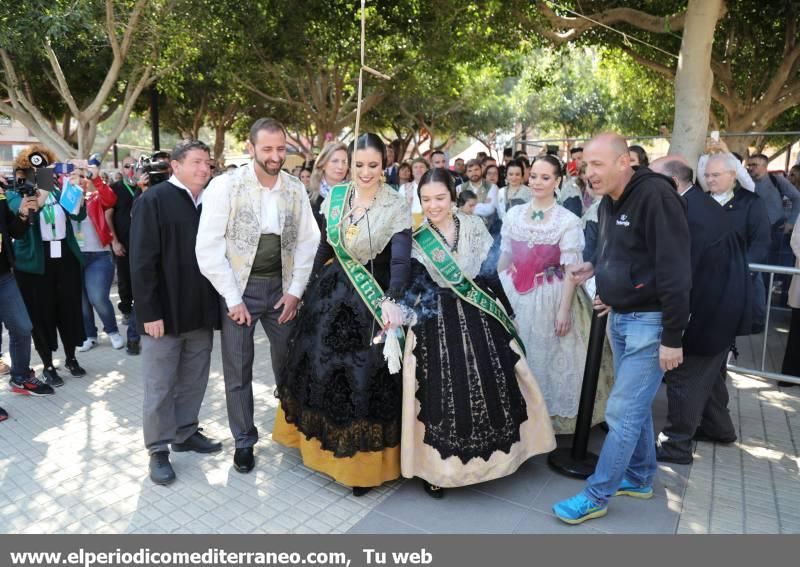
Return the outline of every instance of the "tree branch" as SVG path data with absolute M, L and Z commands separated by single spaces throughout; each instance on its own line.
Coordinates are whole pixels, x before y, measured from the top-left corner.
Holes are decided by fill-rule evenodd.
M 84 110 L 79 117 L 79 121 L 83 121 L 100 114 L 105 103 L 118 80 L 120 72 L 126 60 L 134 34 L 137 30 L 142 13 L 150 0 L 137 0 L 126 23 L 122 42 L 120 46 L 116 33 L 116 21 L 113 6 L 113 0 L 106 0 L 106 32 L 112 47 L 113 59 L 101 86 L 92 102 Z
M 610 26 L 619 23 L 626 23 L 639 29 L 655 33 L 665 33 L 682 30 L 685 24 L 685 10 L 670 16 L 657 16 L 632 8 L 613 8 L 598 13 L 586 15 L 594 21 Z M 559 16 L 545 1 L 537 1 L 536 5 L 538 10 L 549 22 L 555 30 L 568 30 L 561 32 L 550 30 L 543 30 L 548 38 L 559 43 L 574 40 L 585 32 L 599 25 L 584 18 Z

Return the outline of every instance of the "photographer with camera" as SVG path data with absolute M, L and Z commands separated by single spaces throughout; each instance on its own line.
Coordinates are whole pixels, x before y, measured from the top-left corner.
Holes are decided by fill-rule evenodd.
M 16 259 L 15 276 L 33 326 L 33 343 L 45 367 L 43 375 L 46 384 L 58 387 L 64 383 L 53 365 L 53 353 L 58 347 L 58 335 L 60 335 L 66 359 L 65 365 L 73 377 L 79 377 L 87 374 L 75 357 L 75 349 L 85 341 L 82 312 L 82 282 L 81 271 L 85 263 L 69 219 L 81 221 L 87 217 L 82 192 L 77 200 L 77 212 L 71 214 L 62 203 L 62 192 L 54 187 L 52 191 L 39 191 L 38 205 L 41 210 L 37 218 L 21 238 L 14 241 L 14 251 Z M 34 146 L 18 154 L 16 165 L 26 171 L 36 169 L 36 180 L 47 178 L 52 182 L 52 170 L 44 168 L 55 159 L 47 149 Z M 13 212 L 25 210 L 22 195 L 13 192 L 9 197 L 9 204 Z M 76 178 L 80 179 L 81 172 L 76 172 Z
M 9 351 L 11 359 L 10 377 L 10 385 L 12 392 L 37 396 L 54 394 L 53 388 L 37 380 L 30 367 L 32 324 L 14 276 L 14 252 L 11 238 L 22 238 L 29 230 L 28 215 L 39 208 L 37 196 L 31 195 L 19 200 L 18 215 L 9 207 L 8 198 L 17 184 L 13 181 L 0 178 L 0 321 L 9 331 Z M 0 407 L 0 421 L 7 419 L 8 414 Z

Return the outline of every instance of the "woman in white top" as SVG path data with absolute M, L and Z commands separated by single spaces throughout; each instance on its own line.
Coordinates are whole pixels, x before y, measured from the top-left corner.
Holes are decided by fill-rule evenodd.
M 497 209 L 498 215 L 501 220 L 505 217 L 507 211 L 514 206 L 528 203 L 532 198 L 532 193 L 530 188 L 523 183 L 525 169 L 523 163 L 515 160 L 506 165 L 506 179 L 507 185 L 499 190 L 498 197 L 498 205 Z
M 428 162 L 423 158 L 416 158 L 411 164 L 412 174 L 413 178 L 411 182 L 405 184 L 400 187 L 399 193 L 405 197 L 412 215 L 412 229 L 418 228 L 421 224 L 423 220 L 423 212 L 417 189 L 422 176 L 430 169 Z

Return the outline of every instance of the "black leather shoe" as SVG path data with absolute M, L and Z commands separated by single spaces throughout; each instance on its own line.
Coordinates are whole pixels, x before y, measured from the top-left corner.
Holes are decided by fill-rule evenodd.
M 132 341 L 128 340 L 126 346 L 126 353 L 130 355 L 139 355 L 141 351 L 140 341 Z
M 176 478 L 175 473 L 169 461 L 169 452 L 165 451 L 162 451 L 151 454 L 149 466 L 150 478 L 156 485 L 167 485 L 172 483 Z
M 364 496 L 365 495 L 371 491 L 373 489 L 370 487 L 354 487 L 353 486 L 352 491 L 353 496 L 358 497 Z
M 691 455 L 687 456 L 682 456 L 670 455 L 657 450 L 656 454 L 656 458 L 658 462 L 662 462 L 675 464 L 684 465 L 692 464 L 693 458 Z
M 732 437 L 722 438 L 714 437 L 707 434 L 703 431 L 698 429 L 692 438 L 694 441 L 715 443 L 722 444 L 729 444 L 733 443 L 738 439 L 734 434 Z
M 255 464 L 254 452 L 253 447 L 248 447 L 244 448 L 239 448 L 235 449 L 234 457 L 233 461 L 235 470 L 240 473 L 249 473 L 254 468 Z
M 54 367 L 48 367 L 50 368 L 45 368 L 42 375 L 44 383 L 53 387 L 60 387 L 64 385 L 64 382 Z
M 0 407 L 0 422 L 7 420 L 9 416 L 8 415 L 8 414 L 4 409 Z
M 79 364 L 76 358 L 66 360 L 65 365 L 70 372 L 73 377 L 81 377 L 86 375 L 86 372 Z
M 422 481 L 424 482 L 424 489 L 426 493 L 430 496 L 435 499 L 442 499 L 444 496 L 444 488 L 431 484 L 426 481 Z
M 202 434 L 200 428 L 196 432 L 182 443 L 172 443 L 172 450 L 176 452 L 186 452 L 191 451 L 205 454 L 219 452 L 222 448 L 222 443 L 209 438 Z

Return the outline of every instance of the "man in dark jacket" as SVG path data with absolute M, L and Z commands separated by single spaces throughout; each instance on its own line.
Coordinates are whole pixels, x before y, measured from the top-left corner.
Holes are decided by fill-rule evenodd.
M 131 314 L 132 304 L 131 278 L 129 260 L 127 255 L 130 242 L 131 213 L 134 201 L 141 193 L 141 189 L 137 185 L 134 179 L 135 160 L 130 156 L 123 159 L 121 172 L 122 178 L 111 186 L 117 198 L 115 205 L 106 210 L 106 221 L 112 233 L 112 246 L 113 252 L 116 257 L 118 286 L 120 300 L 118 307 L 126 319 Z
M 667 424 L 659 437 L 657 460 L 686 465 L 693 461 L 691 443 L 694 436 L 731 442 L 736 439 L 735 429 L 728 410 L 728 393 L 724 378 L 724 368 L 728 352 L 749 311 L 750 281 L 745 248 L 726 213 L 709 195 L 693 184 L 693 171 L 680 156 L 669 156 L 653 161 L 650 169 L 671 178 L 675 182 L 678 193 L 687 201 L 691 246 L 692 282 L 690 322 L 683 337 L 685 360 L 681 366 L 666 373 L 668 404 Z
M 37 197 L 26 197 L 19 208 L 19 214 L 14 214 L 8 204 L 4 190 L 5 182 L 0 177 L 0 321 L 9 331 L 9 351 L 11 359 L 11 376 L 9 384 L 12 392 L 21 394 L 37 396 L 54 394 L 53 388 L 37 379 L 30 368 L 31 342 L 32 324 L 13 273 L 14 261 L 12 238 L 23 238 L 28 228 L 28 215 L 38 209 Z M 0 407 L 0 421 L 4 421 L 9 415 Z
M 667 179 L 642 166 L 634 172 L 625 140 L 616 134 L 600 134 L 584 148 L 587 176 L 595 192 L 604 196 L 599 209 L 599 241 L 594 261 L 575 266 L 569 271 L 573 280 L 579 284 L 595 274 L 598 293 L 595 304 L 599 314 L 611 313 L 608 330 L 614 356 L 615 382 L 608 400 L 605 417 L 609 428 L 594 474 L 589 478 L 584 491 L 555 505 L 554 512 L 563 521 L 574 524 L 605 515 L 609 498 L 618 494 L 650 499 L 653 493 L 652 484 L 657 468 L 651 406 L 665 372 L 677 368 L 683 361 L 682 336 L 689 319 L 689 303 L 691 284 L 690 243 L 685 204 Z
M 202 453 L 219 452 L 222 444 L 204 436 L 198 427 L 198 415 L 208 381 L 214 327 L 218 328 L 218 297 L 212 285 L 200 272 L 195 255 L 196 237 L 200 219 L 203 191 L 211 176 L 209 147 L 201 141 L 180 142 L 173 152 L 171 164 L 174 173 L 168 181 L 155 185 L 136 200 L 132 217 L 130 260 L 136 321 L 142 334 L 144 398 L 144 441 L 150 456 L 150 477 L 155 484 L 170 484 L 176 477 L 169 460 L 169 443 L 176 452 L 191 451 Z

